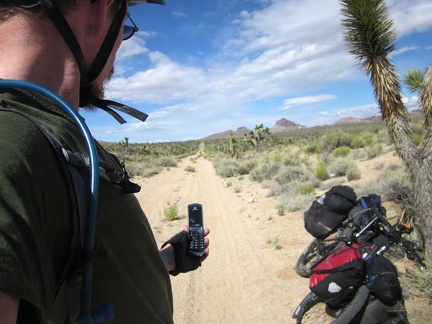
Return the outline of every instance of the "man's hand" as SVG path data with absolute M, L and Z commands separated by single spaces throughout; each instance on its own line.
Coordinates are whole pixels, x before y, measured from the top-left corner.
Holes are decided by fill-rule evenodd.
M 189 230 L 188 226 L 185 226 L 182 232 L 179 233 L 174 236 L 168 241 L 161 246 L 160 254 L 165 264 L 167 269 L 172 275 L 176 275 L 179 273 L 189 272 L 198 268 L 204 260 L 208 257 L 209 253 L 209 240 L 206 236 L 210 233 L 210 229 L 205 229 L 205 244 L 206 248 L 204 254 L 200 257 L 188 253 L 188 242 Z
M 1 291 L 0 292 L 0 323 L 6 323 L 4 324 L 12 323 L 16 323 L 17 319 L 18 310 L 19 302 L 19 297 L 8 294 Z

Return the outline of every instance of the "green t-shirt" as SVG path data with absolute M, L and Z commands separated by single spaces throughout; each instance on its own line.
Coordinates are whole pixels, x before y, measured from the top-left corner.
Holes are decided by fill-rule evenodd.
M 72 235 L 72 205 L 66 176 L 62 170 L 54 150 L 37 126 L 18 114 L 0 111 L 0 290 L 21 296 L 20 319 L 32 322 L 35 317 L 41 323 L 46 323 L 59 285 L 58 278 L 69 258 Z M 101 168 L 100 175 L 98 238 L 98 248 L 106 250 L 106 258 L 96 261 L 94 269 L 92 299 L 93 309 L 104 303 L 114 304 L 115 320 L 111 323 L 172 323 L 173 302 L 169 276 L 161 258 L 149 224 L 134 194 L 125 194 L 120 187 L 110 182 Z M 16 90 L 6 92 L 0 91 L 0 98 L 5 106 L 18 109 L 48 126 L 62 138 L 73 150 L 86 153 L 81 133 L 65 112 L 40 96 Z M 99 159 L 111 164 L 112 159 L 106 151 L 98 147 Z

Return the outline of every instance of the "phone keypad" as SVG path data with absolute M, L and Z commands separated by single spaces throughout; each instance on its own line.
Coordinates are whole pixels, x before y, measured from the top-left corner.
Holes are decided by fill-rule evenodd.
M 204 249 L 204 234 L 200 233 L 192 233 L 191 236 L 190 249 L 193 250 L 200 250 Z

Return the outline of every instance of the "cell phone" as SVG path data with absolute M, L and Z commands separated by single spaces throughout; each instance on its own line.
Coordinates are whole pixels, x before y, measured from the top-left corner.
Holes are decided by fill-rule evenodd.
M 189 249 L 189 253 L 199 256 L 203 256 L 205 249 L 205 239 L 203 217 L 203 209 L 202 205 L 197 203 L 193 203 L 188 205 L 188 225 L 190 230 Z

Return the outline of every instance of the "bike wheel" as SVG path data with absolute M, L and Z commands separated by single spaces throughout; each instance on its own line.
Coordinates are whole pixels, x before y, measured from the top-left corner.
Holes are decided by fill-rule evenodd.
M 296 272 L 299 276 L 307 278 L 310 277 L 312 265 L 323 256 L 327 254 L 331 251 L 337 247 L 340 242 L 335 240 L 334 238 L 328 238 L 326 239 L 316 239 L 305 249 L 297 260 L 295 268 Z
M 368 301 L 370 292 L 368 288 L 363 285 L 357 291 L 351 302 L 343 308 L 337 311 L 330 311 L 326 303 L 315 296 L 315 298 L 308 298 L 312 293 L 307 296 L 296 311 L 296 324 L 306 324 L 311 323 L 315 324 L 319 323 L 328 324 L 326 323 L 339 324 L 343 324 L 352 323 L 356 318 L 361 317 Z

